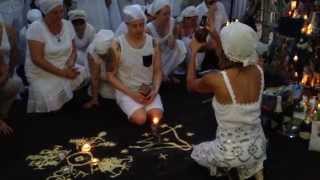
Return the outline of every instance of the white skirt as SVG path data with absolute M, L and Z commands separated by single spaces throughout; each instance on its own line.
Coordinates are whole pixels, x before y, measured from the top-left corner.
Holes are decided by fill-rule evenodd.
M 229 170 L 236 167 L 239 173 L 240 179 L 246 179 L 254 175 L 259 171 L 263 169 L 263 163 L 266 158 L 266 140 L 261 126 L 259 125 L 254 128 L 251 127 L 247 128 L 238 127 L 240 128 L 222 128 L 218 127 L 217 132 L 216 139 L 213 141 L 205 142 L 198 145 L 194 146 L 191 156 L 197 163 L 205 167 L 209 168 L 211 176 L 218 176 L 223 174 L 217 171 L 217 167 Z
M 70 101 L 73 97 L 73 91 L 80 87 L 86 78 L 86 74 L 84 67 L 79 65 L 76 65 L 80 73 L 76 79 L 72 80 L 52 75 L 53 76 L 46 76 L 46 78 L 39 78 L 31 82 L 29 88 L 29 95 L 27 109 L 27 113 L 42 113 L 56 111 L 60 109 L 66 102 Z

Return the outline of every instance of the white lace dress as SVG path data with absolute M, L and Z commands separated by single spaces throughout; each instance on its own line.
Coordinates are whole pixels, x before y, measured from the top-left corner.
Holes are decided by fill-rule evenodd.
M 239 175 L 243 180 L 252 176 L 263 168 L 263 163 L 266 158 L 266 139 L 261 125 L 260 114 L 260 106 L 264 84 L 263 76 L 263 72 L 261 68 L 257 66 L 261 73 L 261 90 L 258 102 L 247 104 L 240 104 L 236 102 L 236 99 L 228 77 L 225 71 L 222 71 L 223 78 L 233 102 L 234 103 L 226 105 L 220 104 L 214 97 L 212 103 L 218 125 L 216 135 L 216 139 L 212 141 L 202 143 L 194 147 L 191 157 L 199 164 L 208 168 L 209 168 L 211 176 L 217 175 L 217 176 L 221 175 L 221 172 L 217 171 L 217 167 L 226 169 L 237 168 Z

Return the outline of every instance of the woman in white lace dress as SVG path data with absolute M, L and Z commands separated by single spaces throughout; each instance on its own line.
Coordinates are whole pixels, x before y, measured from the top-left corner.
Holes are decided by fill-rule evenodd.
M 73 91 L 80 87 L 81 83 L 85 80 L 86 76 L 84 67 L 76 64 L 76 50 L 74 41 L 75 33 L 73 28 L 70 22 L 62 19 L 64 11 L 62 3 L 60 0 L 43 0 L 39 2 L 39 4 L 41 10 L 45 15 L 44 19 L 34 22 L 27 31 L 27 39 L 28 41 L 25 68 L 27 78 L 30 84 L 29 89 L 29 95 L 27 112 L 32 113 L 39 112 L 39 113 L 55 111 L 59 110 L 64 104 L 73 98 Z
M 211 73 L 201 78 L 197 78 L 195 72 L 195 61 L 196 53 L 202 45 L 195 40 L 191 41 L 192 57 L 188 68 L 187 81 L 188 89 L 199 92 L 206 93 L 214 93 L 214 97 L 212 101 L 212 105 L 215 111 L 215 115 L 218 125 L 215 140 L 199 144 L 194 147 L 191 157 L 199 164 L 209 168 L 211 175 L 221 175 L 217 168 L 228 170 L 235 167 L 239 173 L 240 179 L 245 179 L 254 175 L 257 180 L 263 180 L 263 163 L 266 158 L 266 139 L 261 125 L 260 114 L 261 101 L 264 84 L 263 69 L 257 64 L 258 58 L 255 47 L 258 41 L 256 32 L 248 26 L 238 22 L 235 22 L 228 26 L 223 28 L 220 35 L 221 43 L 217 33 L 213 32 L 211 34 L 216 43 L 215 45 L 220 58 L 223 71 Z

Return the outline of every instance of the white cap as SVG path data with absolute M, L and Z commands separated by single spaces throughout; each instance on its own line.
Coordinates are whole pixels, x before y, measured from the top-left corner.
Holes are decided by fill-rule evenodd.
M 62 0 L 38 0 L 38 4 L 40 9 L 44 14 L 48 14 L 51 10 L 58 6 L 63 5 L 63 4 Z
M 27 14 L 27 20 L 31 22 L 31 23 L 37 20 L 42 19 L 42 14 L 40 10 L 36 9 L 30 9 Z
M 126 6 L 123 10 L 124 18 L 123 17 L 124 22 L 129 23 L 136 20 L 139 20 L 144 19 L 142 20 L 146 21 L 146 17 L 143 10 L 142 9 L 140 5 L 136 4 L 132 5 L 130 5 Z
M 245 66 L 256 63 L 258 59 L 258 56 L 256 50 L 258 39 L 257 33 L 250 27 L 242 23 L 238 22 L 234 22 L 229 25 L 224 27 L 221 31 L 220 36 L 223 49 L 225 54 L 228 58 L 230 61 L 242 63 Z
M 106 54 L 109 48 L 111 47 L 113 38 L 114 37 L 114 33 L 110 30 L 106 30 L 102 29 L 96 34 L 94 40 L 93 39 L 94 47 L 95 47 L 94 50 L 96 54 L 101 55 Z
M 169 6 L 171 9 L 171 4 L 169 0 L 157 0 L 153 1 L 153 2 L 150 9 L 150 14 L 153 16 L 159 11 L 166 6 Z
M 71 21 L 79 19 L 82 19 L 86 21 L 87 15 L 85 11 L 84 10 L 76 9 L 77 10 L 73 10 L 69 11 L 68 16 L 69 16 L 69 20 Z
M 192 17 L 199 16 L 197 8 L 194 6 L 189 6 L 185 8 L 181 13 L 182 18 L 188 17 Z

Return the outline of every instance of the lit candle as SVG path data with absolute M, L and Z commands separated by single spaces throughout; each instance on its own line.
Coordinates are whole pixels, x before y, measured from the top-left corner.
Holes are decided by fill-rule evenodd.
M 230 25 L 230 23 L 231 22 L 227 21 L 226 26 Z
M 151 130 L 154 137 L 155 136 L 158 140 L 159 143 L 161 141 L 160 136 L 158 132 L 158 127 L 159 121 L 160 121 L 158 117 L 154 117 L 152 120 Z
M 296 62 L 298 61 L 298 56 L 296 54 L 293 59 L 295 63 Z
M 239 22 L 238 18 L 237 20 L 236 18 L 235 22 Z
M 291 18 L 292 15 L 292 11 L 289 11 L 288 14 Z
M 297 1 L 293 0 L 295 1 L 291 1 L 291 8 L 292 10 L 296 9 L 297 5 Z
M 298 76 L 298 72 L 295 72 L 294 75 L 297 79 Z
M 308 18 L 308 16 L 306 15 L 304 15 L 304 20 L 307 20 Z
M 85 145 L 84 143 L 81 149 L 81 151 L 86 153 L 90 152 L 91 148 L 91 145 L 89 143 L 85 143 Z
M 306 31 L 307 35 L 313 34 L 312 33 L 313 29 L 312 28 L 312 24 L 309 24 L 307 28 L 307 33 Z
M 91 161 L 92 165 L 94 165 L 94 166 L 98 165 L 99 159 L 97 158 L 93 158 Z
M 291 17 L 296 18 L 298 17 L 298 15 L 297 11 L 294 11 L 293 14 L 294 15 Z

